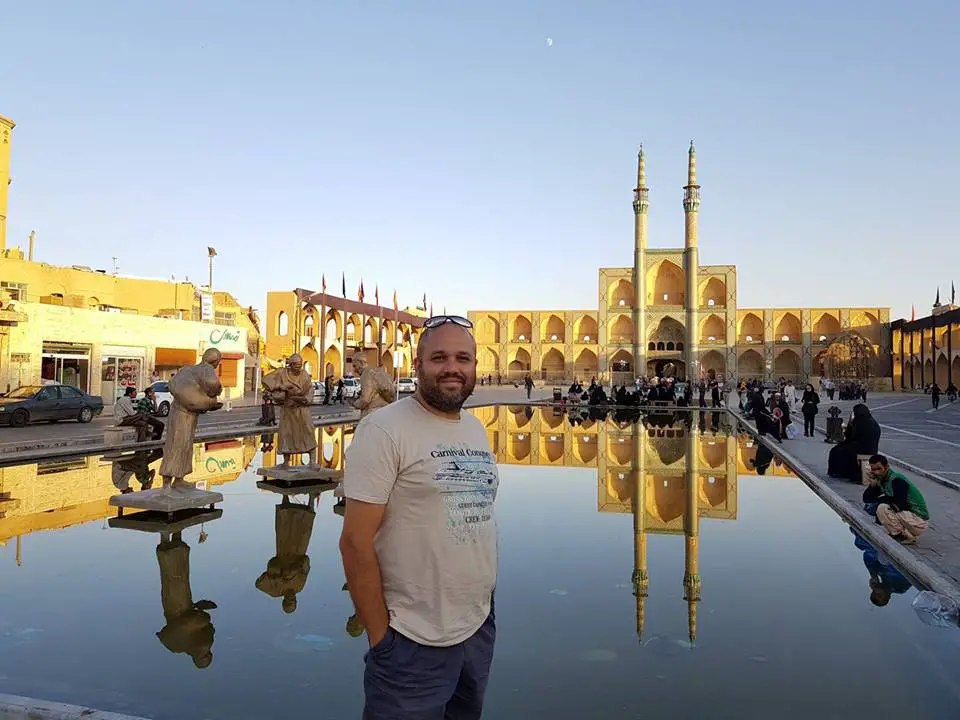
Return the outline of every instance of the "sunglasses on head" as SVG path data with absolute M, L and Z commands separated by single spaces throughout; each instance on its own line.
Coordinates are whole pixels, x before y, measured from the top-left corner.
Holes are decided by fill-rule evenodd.
M 441 326 L 447 323 L 452 323 L 466 329 L 473 329 L 473 323 L 468 319 L 464 317 L 456 315 L 438 315 L 425 319 L 423 327 L 426 329 L 433 329 Z

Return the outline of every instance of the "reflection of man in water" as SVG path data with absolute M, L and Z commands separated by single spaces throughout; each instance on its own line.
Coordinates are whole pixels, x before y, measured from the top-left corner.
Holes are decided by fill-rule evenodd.
M 892 594 L 902 594 L 911 588 L 911 583 L 892 563 L 889 558 L 882 554 L 855 531 L 853 527 L 849 527 L 855 538 L 855 546 L 863 552 L 863 562 L 870 575 L 869 586 L 871 590 L 870 599 L 875 606 L 881 607 L 888 604 Z
M 216 608 L 216 604 L 206 599 L 193 603 L 189 575 L 189 546 L 183 542 L 179 533 L 161 533 L 161 541 L 156 550 L 161 576 L 161 597 L 166 626 L 156 634 L 162 644 L 172 653 L 184 653 L 190 655 L 196 667 L 206 669 L 213 661 L 212 647 L 214 639 L 214 630 L 211 617 L 207 611 Z
M 155 470 L 148 466 L 163 455 L 163 449 L 159 448 L 149 451 L 138 451 L 131 457 L 112 463 L 112 481 L 116 488 L 124 494 L 133 492 L 129 485 L 130 478 L 135 476 L 137 480 L 141 485 L 141 490 L 147 490 L 151 488 L 156 474 Z
M 307 553 L 316 513 L 311 507 L 290 502 L 285 496 L 280 504 L 275 509 L 276 555 L 268 561 L 267 568 L 256 581 L 256 588 L 272 597 L 283 597 L 282 608 L 285 613 L 293 613 L 297 607 L 297 594 L 303 590 L 310 571 L 310 561 Z

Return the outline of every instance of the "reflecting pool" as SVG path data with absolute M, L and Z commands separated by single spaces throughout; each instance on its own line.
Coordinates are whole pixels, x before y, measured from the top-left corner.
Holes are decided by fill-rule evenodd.
M 501 481 L 497 503 L 501 556 L 497 595 L 498 641 L 485 718 L 807 717 L 954 718 L 960 691 L 954 665 L 960 649 L 960 632 L 922 625 L 909 605 L 916 591 L 888 560 L 855 535 L 802 482 L 719 413 L 653 416 L 588 414 L 503 406 L 477 409 L 500 465 Z M 257 436 L 195 447 L 196 480 L 223 493 L 222 514 L 202 515 L 178 534 L 110 528 L 115 481 L 137 485 L 137 459 L 129 455 L 0 469 L 0 691 L 158 718 L 358 718 L 362 702 L 362 658 L 367 644 L 347 593 L 337 547 L 342 519 L 330 490 L 291 496 L 258 489 L 255 468 L 276 463 L 275 453 Z M 341 469 L 352 427 L 320 429 L 324 464 Z

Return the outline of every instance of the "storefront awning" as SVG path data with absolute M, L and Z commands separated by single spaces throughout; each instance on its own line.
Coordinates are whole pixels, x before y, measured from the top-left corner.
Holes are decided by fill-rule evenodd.
M 155 365 L 162 367 L 183 367 L 196 364 L 197 360 L 197 353 L 195 349 L 164 348 L 156 347 Z
M 245 353 L 227 352 L 222 352 L 222 359 L 229 360 L 243 360 L 245 357 Z

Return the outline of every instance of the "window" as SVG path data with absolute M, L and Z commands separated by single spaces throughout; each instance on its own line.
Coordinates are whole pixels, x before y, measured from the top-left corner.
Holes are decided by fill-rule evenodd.
M 236 315 L 237 314 L 219 311 L 215 311 L 215 324 L 220 325 L 231 326 L 235 324 L 236 320 Z
M 65 385 L 60 387 L 60 394 L 62 398 L 67 399 L 74 399 L 82 397 L 82 393 L 75 388 Z
M 36 401 L 47 402 L 55 401 L 59 399 L 59 394 L 57 388 L 52 386 L 43 388 L 36 396 Z
M 26 290 L 27 286 L 24 284 L 4 281 L 0 283 L 0 300 L 13 301 L 26 301 Z
M 169 383 L 165 381 L 160 381 L 162 382 L 157 382 L 152 385 L 152 389 L 157 393 L 165 393 L 169 392 Z

